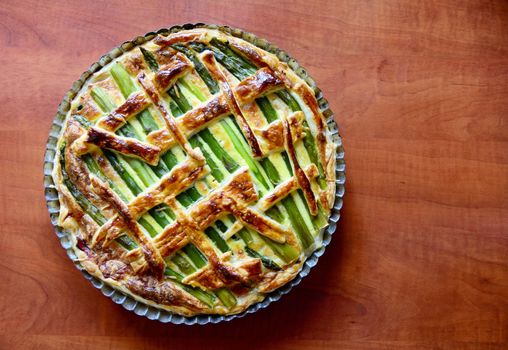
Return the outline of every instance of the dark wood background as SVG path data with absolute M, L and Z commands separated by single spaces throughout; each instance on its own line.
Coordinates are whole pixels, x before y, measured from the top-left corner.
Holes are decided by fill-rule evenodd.
M 126 1 L 99 3 L 84 1 L 37 1 L 0 1 L 0 349 L 23 349 L 182 348 L 373 349 L 508 349 L 508 2 L 472 0 L 414 1 L 215 1 Z M 137 316 L 110 301 L 91 286 L 70 263 L 50 224 L 43 196 L 42 169 L 44 148 L 52 118 L 64 93 L 89 65 L 119 43 L 158 28 L 190 22 L 218 23 L 239 27 L 265 38 L 287 50 L 310 72 L 329 100 L 344 139 L 347 170 L 346 198 L 339 229 L 320 264 L 302 284 L 280 301 L 253 315 L 225 324 L 191 327 L 159 324 Z

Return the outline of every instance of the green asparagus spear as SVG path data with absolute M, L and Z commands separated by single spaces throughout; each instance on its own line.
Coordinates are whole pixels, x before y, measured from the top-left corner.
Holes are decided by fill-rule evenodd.
M 123 247 L 128 250 L 131 250 L 136 248 L 137 246 L 136 242 L 131 239 L 128 235 L 123 235 L 117 238 L 116 237 L 116 241 Z
M 214 305 L 215 298 L 212 294 L 205 292 L 200 289 L 195 287 L 191 287 L 183 284 L 181 282 L 183 279 L 185 277 L 167 266 L 165 270 L 165 275 L 172 279 L 174 282 L 187 292 L 195 297 L 210 307 Z
M 293 247 L 288 244 L 283 244 L 275 242 L 264 236 L 260 235 L 260 236 L 264 241 L 274 252 L 282 260 L 288 263 L 296 259 L 301 254 L 297 248 Z
M 169 97 L 170 96 L 177 105 L 180 110 L 184 113 L 192 109 L 192 107 L 183 94 L 180 89 L 177 83 L 168 90 Z
M 183 113 L 181 109 L 178 106 L 172 99 L 169 104 L 171 112 L 174 117 L 178 117 L 182 115 Z
M 193 84 L 188 84 L 184 79 L 180 78 L 178 81 L 178 83 L 185 87 L 188 91 L 191 91 L 193 95 L 194 95 L 202 102 L 206 100 L 206 98 L 204 94 L 202 93 L 200 89 Z
M 291 176 L 294 176 L 293 169 L 290 162 L 289 157 L 286 151 L 282 151 L 284 152 L 281 152 L 281 155 Z
M 270 123 L 278 119 L 277 113 L 270 102 L 267 97 L 261 97 L 256 99 L 256 102 L 258 106 L 262 112 L 268 123 Z
M 241 55 L 237 53 L 232 49 L 230 47 L 228 42 L 223 42 L 215 38 L 210 41 L 211 45 L 216 47 L 233 60 L 237 64 L 250 74 L 254 73 L 258 68 L 250 62 L 250 61 L 246 59 Z
M 218 166 L 212 158 L 210 154 L 206 151 L 198 137 L 195 134 L 189 141 L 192 147 L 197 148 L 195 147 L 199 147 L 201 150 L 211 171 L 212 176 L 219 182 L 221 182 L 224 178 L 224 176 Z
M 259 258 L 264 266 L 268 269 L 269 269 L 276 271 L 282 270 L 280 269 L 282 268 L 278 265 L 272 260 L 266 257 L 261 255 L 256 251 L 248 246 L 245 246 L 245 250 L 248 255 L 254 258 Z
M 189 243 L 182 249 L 196 266 L 197 268 L 201 268 L 205 266 L 207 264 L 207 260 L 205 256 L 191 243 Z
M 241 80 L 250 75 L 243 68 L 222 52 L 216 48 L 212 46 L 207 46 L 201 43 L 190 43 L 189 45 L 193 50 L 198 52 L 202 52 L 206 50 L 211 50 L 214 54 L 215 58 L 229 71 L 237 78 Z
M 198 134 L 208 145 L 217 158 L 222 161 L 224 166 L 230 173 L 233 172 L 239 168 L 238 164 L 227 152 L 219 143 L 215 137 L 211 133 L 208 129 L 204 129 Z
M 147 221 L 145 217 L 144 218 L 143 216 L 138 219 L 139 224 L 148 232 L 151 237 L 155 237 L 158 233 L 156 229 L 154 229 L 152 225 Z
M 220 231 L 225 232 L 227 231 L 227 227 L 226 226 L 221 220 L 217 220 L 215 223 L 215 224 Z M 234 221 L 234 216 L 233 219 L 230 221 Z
M 251 248 L 249 247 L 254 244 L 254 241 L 251 232 L 249 232 L 249 229 L 243 228 L 236 234 L 245 242 L 246 248 L 246 253 L 253 257 L 260 258 L 264 266 L 270 269 L 276 270 L 280 270 L 280 267 L 274 262 L 270 259 L 261 255 Z M 292 260 L 298 256 L 298 252 L 292 247 L 286 244 L 278 244 L 274 242 L 273 245 L 268 242 L 272 241 L 262 236 L 264 240 L 276 254 L 280 256 L 284 261 L 288 262 Z
M 225 252 L 230 250 L 230 249 L 226 242 L 221 236 L 214 228 L 210 226 L 205 231 L 206 234 L 219 249 L 221 252 Z
M 231 308 L 237 304 L 237 300 L 233 293 L 231 293 L 228 289 L 224 288 L 215 291 L 216 295 L 219 299 L 226 307 Z
M 92 123 L 84 117 L 80 115 L 73 115 L 72 118 L 77 121 L 80 125 L 86 129 L 89 129 L 92 125 Z
M 197 72 L 205 83 L 209 89 L 212 94 L 218 93 L 219 89 L 217 82 L 211 77 L 208 71 L 201 62 L 196 56 L 196 54 L 192 50 L 185 46 L 178 44 L 174 44 L 176 45 L 172 45 L 173 48 L 183 53 L 192 61 Z
M 118 174 L 126 184 L 129 189 L 130 189 L 135 196 L 142 192 L 142 190 L 135 181 L 120 163 L 115 153 L 111 151 L 105 149 L 103 151 L 104 155 L 107 159 L 113 168 Z
M 107 113 L 111 112 L 115 107 L 108 96 L 107 95 L 104 90 L 99 87 L 93 87 L 91 91 L 91 96 L 97 104 L 101 110 L 102 110 Z
M 168 168 L 168 170 L 171 170 L 178 162 L 176 156 L 170 151 L 172 150 L 168 150 L 162 157 L 162 159 Z
M 276 92 L 277 96 L 283 100 L 290 108 L 293 112 L 300 111 L 301 109 L 297 101 L 285 90 L 281 90 L 281 91 Z
M 196 268 L 192 266 L 190 262 L 187 258 L 187 257 L 183 255 L 179 252 L 176 252 L 172 258 L 171 261 L 176 264 L 181 271 L 187 275 L 191 274 L 196 271 Z
M 151 52 L 147 50 L 142 47 L 139 47 L 140 50 L 143 56 L 145 61 L 150 69 L 151 70 L 154 72 L 157 72 L 159 68 L 158 62 L 157 61 L 155 57 Z
M 149 210 L 148 212 L 160 226 L 164 228 L 166 226 L 170 224 L 168 217 L 172 220 L 174 220 L 175 216 L 174 214 L 168 206 L 164 204 L 161 204 Z

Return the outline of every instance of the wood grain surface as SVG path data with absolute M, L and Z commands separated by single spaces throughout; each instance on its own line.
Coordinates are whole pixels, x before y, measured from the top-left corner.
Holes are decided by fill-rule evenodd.
M 115 2 L 2 0 L 0 10 L 0 349 L 230 349 L 256 348 L 281 349 L 508 349 L 508 2 L 474 0 L 410 1 L 258 1 L 121 1 Z M 338 231 L 316 269 L 296 289 L 269 308 L 230 323 L 191 327 L 160 324 L 134 315 L 101 295 L 71 264 L 53 232 L 45 206 L 42 179 L 43 153 L 51 122 L 61 98 L 86 68 L 115 45 L 155 29 L 188 22 L 209 22 L 239 27 L 265 38 L 288 51 L 310 72 L 329 100 L 345 142 L 347 172 L 346 198 Z

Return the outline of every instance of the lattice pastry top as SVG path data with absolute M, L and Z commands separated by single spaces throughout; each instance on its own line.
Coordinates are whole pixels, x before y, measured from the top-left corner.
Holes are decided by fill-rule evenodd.
M 59 225 L 72 233 L 75 252 L 87 271 L 114 287 L 146 303 L 184 315 L 208 313 L 227 314 L 238 313 L 295 277 L 307 256 L 320 246 L 322 229 L 326 226 L 335 191 L 335 148 L 312 89 L 277 57 L 241 39 L 211 29 L 193 29 L 155 38 L 125 53 L 92 75 L 72 102 L 58 145 L 53 175 L 61 203 Z

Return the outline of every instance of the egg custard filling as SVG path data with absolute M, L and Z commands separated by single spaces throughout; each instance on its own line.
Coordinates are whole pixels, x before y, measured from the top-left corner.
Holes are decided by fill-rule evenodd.
M 244 40 L 217 30 L 201 28 L 161 35 L 124 53 L 92 75 L 72 101 L 58 143 L 53 174 L 61 205 L 58 225 L 71 234 L 73 249 L 85 271 L 113 287 L 147 304 L 182 315 L 239 313 L 293 279 L 299 272 L 306 258 L 322 245 L 322 231 L 327 225 L 335 193 L 335 146 L 313 91 L 289 66 L 274 55 Z

